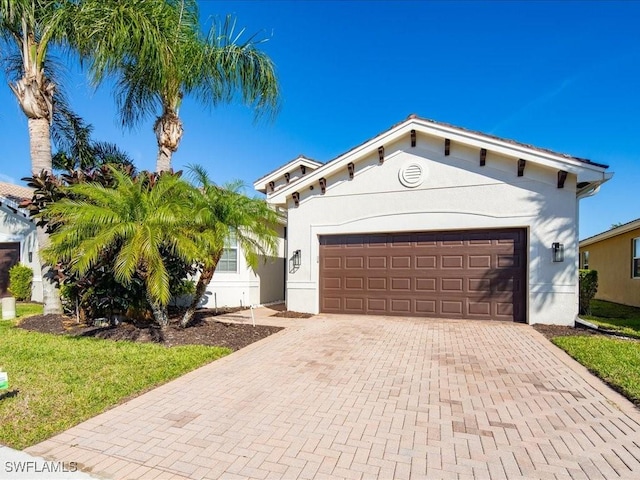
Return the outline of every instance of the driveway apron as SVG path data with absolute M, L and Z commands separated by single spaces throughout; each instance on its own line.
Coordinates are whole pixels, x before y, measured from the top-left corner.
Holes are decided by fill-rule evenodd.
M 27 450 L 31 454 L 61 461 L 75 462 L 92 475 L 114 479 L 244 479 L 248 478 L 321 479 L 440 479 L 587 479 L 640 478 L 640 414 L 632 404 L 602 384 L 528 325 L 492 322 L 367 317 L 321 316 L 305 321 L 286 319 L 291 327 L 106 412 Z

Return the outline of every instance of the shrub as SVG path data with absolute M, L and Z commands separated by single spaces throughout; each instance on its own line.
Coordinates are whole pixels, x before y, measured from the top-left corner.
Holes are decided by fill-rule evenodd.
M 597 291 L 598 285 L 598 275 L 596 270 L 587 270 L 581 269 L 579 272 L 579 313 L 585 315 L 591 315 L 590 303 Z
M 31 268 L 21 264 L 17 264 L 9 269 L 9 285 L 8 290 L 17 300 L 21 301 L 30 300 L 32 291 L 33 270 Z

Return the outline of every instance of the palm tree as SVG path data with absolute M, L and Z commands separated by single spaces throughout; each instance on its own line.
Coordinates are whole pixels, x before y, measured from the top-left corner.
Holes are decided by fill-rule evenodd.
M 218 187 L 210 181 L 204 169 L 199 166 L 191 166 L 191 170 L 199 186 L 192 200 L 192 215 L 199 231 L 211 233 L 217 241 L 208 241 L 202 248 L 201 272 L 197 282 L 193 298 L 180 323 L 182 327 L 188 326 L 204 295 L 222 255 L 225 244 L 230 238 L 235 238 L 239 244 L 249 266 L 256 268 L 261 257 L 274 256 L 277 245 L 277 234 L 273 228 L 280 220 L 279 216 L 264 200 L 245 196 L 240 191 L 242 184 L 237 182 L 223 187 Z
M 229 102 L 238 96 L 247 105 L 254 109 L 257 117 L 266 113 L 275 114 L 278 106 L 279 89 L 274 66 L 268 56 L 256 48 L 262 41 L 252 37 L 243 42 L 239 41 L 244 31 L 236 32 L 234 20 L 229 15 L 221 25 L 214 24 L 205 38 L 201 33 L 198 18 L 197 2 L 188 0 L 175 1 L 177 17 L 166 16 L 167 23 L 161 26 L 167 33 L 165 54 L 158 54 L 154 58 L 135 56 L 123 57 L 120 67 L 116 98 L 123 124 L 133 128 L 143 119 L 152 114 L 158 115 L 154 127 L 158 148 L 156 171 L 165 171 L 171 168 L 172 155 L 178 148 L 184 132 L 179 113 L 184 96 L 193 95 L 205 105 L 214 106 L 222 102 Z
M 3 59 L 7 65 L 9 85 L 28 121 L 32 175 L 52 172 L 51 127 L 59 106 L 64 104 L 59 86 L 56 81 L 49 52 L 55 47 L 76 49 L 97 71 L 107 70 L 111 65 L 108 59 L 126 56 L 133 51 L 138 55 L 158 56 L 163 42 L 158 41 L 165 36 L 158 28 L 157 20 L 175 12 L 162 0 L 149 0 L 142 2 L 122 2 L 118 0 L 87 0 L 80 2 L 68 0 L 0 0 L 0 28 L 6 51 L 14 53 L 8 55 L 3 53 Z M 44 295 L 44 313 L 58 313 L 62 311 L 51 269 L 41 261 Z M 40 248 L 47 246 L 47 235 L 42 229 L 38 229 L 37 235 Z
M 157 176 L 141 174 L 134 179 L 115 168 L 111 168 L 117 184 L 112 189 L 93 183 L 82 183 L 70 186 L 69 191 L 76 199 L 66 198 L 50 205 L 44 211 L 45 215 L 59 222 L 58 229 L 50 236 L 51 244 L 44 252 L 45 259 L 55 263 L 62 262 L 68 264 L 72 272 L 84 276 L 99 259 L 102 253 L 110 249 L 114 251 L 113 268 L 115 279 L 126 286 L 136 276 L 144 281 L 147 299 L 152 309 L 156 322 L 163 327 L 168 324 L 167 305 L 171 297 L 169 285 L 169 274 L 163 256 L 163 251 L 188 264 L 201 260 L 203 247 L 209 249 L 212 242 L 218 239 L 207 231 L 196 231 L 190 219 L 190 200 L 193 195 L 191 186 L 177 175 L 167 173 Z

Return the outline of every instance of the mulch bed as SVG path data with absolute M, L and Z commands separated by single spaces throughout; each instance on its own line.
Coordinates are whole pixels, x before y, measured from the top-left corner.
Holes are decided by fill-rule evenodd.
M 225 323 L 214 319 L 218 315 L 230 313 L 238 309 L 219 309 L 215 310 L 201 310 L 195 316 L 190 327 L 184 328 L 179 328 L 177 315 L 166 328 L 161 329 L 148 322 L 124 322 L 116 326 L 103 327 L 89 326 L 85 324 L 78 324 L 74 319 L 61 315 L 41 315 L 28 317 L 18 323 L 18 327 L 28 330 L 46 333 L 90 337 L 113 340 L 121 340 L 158 343 L 168 347 L 183 345 L 202 345 L 226 347 L 235 351 L 275 333 L 283 329 L 281 327 L 230 323 Z
M 545 336 L 549 340 L 554 337 L 567 336 L 581 336 L 598 335 L 603 336 L 602 333 L 586 328 L 554 325 L 536 324 L 532 327 Z

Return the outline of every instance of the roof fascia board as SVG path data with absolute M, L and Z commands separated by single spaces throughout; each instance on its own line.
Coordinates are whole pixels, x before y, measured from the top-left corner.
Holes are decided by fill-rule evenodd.
M 452 141 L 479 148 L 485 148 L 489 151 L 516 158 L 522 158 L 555 169 L 561 169 L 576 174 L 592 171 L 600 174 L 598 178 L 602 179 L 602 174 L 606 169 L 598 166 L 585 163 L 575 158 L 541 151 L 534 148 L 529 148 L 523 145 L 515 144 L 486 136 L 473 132 L 458 129 L 445 125 L 413 119 L 418 124 L 422 127 L 424 133 L 448 138 Z
M 320 162 L 316 161 L 300 156 L 284 165 L 272 172 L 260 178 L 253 183 L 254 189 L 262 188 L 271 181 L 280 178 L 285 173 L 290 170 L 298 167 L 302 165 L 308 166 L 314 168 L 320 168 L 323 164 Z
M 614 228 L 591 237 L 586 239 L 579 242 L 579 246 L 582 247 L 586 246 L 623 234 L 627 233 L 635 229 L 640 228 L 640 218 L 627 224 Z
M 502 154 L 514 158 L 519 158 L 546 166 L 556 170 L 564 170 L 577 175 L 580 181 L 606 181 L 605 174 L 605 168 L 587 164 L 578 160 L 536 150 L 476 134 L 414 118 L 406 121 L 366 142 L 318 168 L 300 180 L 279 190 L 270 197 L 270 202 L 282 204 L 286 204 L 286 197 L 296 190 L 303 188 L 316 181 L 321 177 L 329 177 L 336 171 L 344 168 L 346 164 L 356 159 L 376 152 L 379 146 L 393 142 L 415 129 L 424 134 L 444 138 L 448 138 L 452 141 Z

